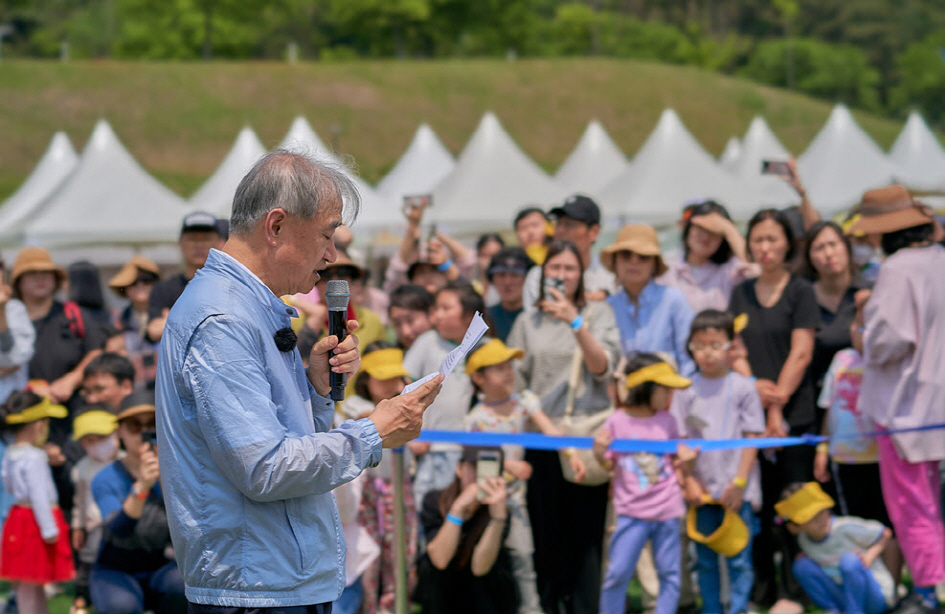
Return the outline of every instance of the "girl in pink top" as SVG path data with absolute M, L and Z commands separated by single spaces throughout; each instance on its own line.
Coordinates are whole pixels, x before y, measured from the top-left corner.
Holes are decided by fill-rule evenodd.
M 627 362 L 625 388 L 621 395 L 620 406 L 607 420 L 595 437 L 594 452 L 601 465 L 613 471 L 613 502 L 618 521 L 611 539 L 608 567 L 601 591 L 600 614 L 624 614 L 627 589 L 641 551 L 647 541 L 651 541 L 659 583 L 655 614 L 675 614 L 679 599 L 681 550 L 679 520 L 686 510 L 679 484 L 686 464 L 696 457 L 692 451 L 681 443 L 676 454 L 630 453 L 608 451 L 613 439 L 637 439 L 664 440 L 680 438 L 675 419 L 668 413 L 673 389 L 689 387 L 690 381 L 676 373 L 672 367 L 653 354 L 640 354 Z

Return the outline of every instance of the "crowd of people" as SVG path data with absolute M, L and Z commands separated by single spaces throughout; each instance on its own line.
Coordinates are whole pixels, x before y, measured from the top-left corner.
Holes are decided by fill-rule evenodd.
M 800 208 L 759 210 L 742 234 L 721 203 L 708 200 L 687 204 L 680 220 L 681 256 L 666 258 L 654 227 L 626 224 L 609 245 L 597 245 L 603 219 L 595 201 L 579 194 L 550 209 L 523 207 L 507 233 L 482 235 L 472 248 L 441 232 L 423 233 L 424 199 L 406 208 L 407 232 L 376 284 L 343 226 L 333 234 L 338 252 L 310 291 L 279 297 L 279 319 L 288 311 L 303 363 L 327 332 L 326 283 L 347 280 L 361 362 L 334 414 L 336 426 L 364 418 L 410 383 L 432 372 L 461 341 L 477 311 L 488 319 L 490 333 L 446 380 L 423 419 L 424 429 L 593 436 L 593 449 L 536 450 L 512 444 L 491 448 L 411 441 L 402 451 L 410 471 L 401 477 L 391 455 L 334 491 L 347 545 L 345 587 L 333 610 L 342 614 L 394 612 L 396 588 L 395 482 L 404 484 L 407 586 L 424 613 L 582 614 L 626 612 L 628 584 L 635 575 L 642 589 L 642 607 L 661 614 L 678 612 L 801 614 L 807 605 L 848 614 L 940 612 L 934 588 L 945 579 L 945 559 L 939 463 L 945 456 L 943 431 L 916 429 L 945 422 L 945 252 L 941 227 L 928 209 L 897 185 L 868 192 L 842 224 L 821 220 L 805 197 Z M 161 345 L 172 307 L 201 269 L 233 266 L 215 255 L 227 241 L 228 224 L 200 211 L 184 217 L 179 241 L 184 269 L 169 278 L 150 260 L 135 255 L 107 284 L 124 306 L 110 313 L 96 268 L 84 261 L 63 270 L 43 247 L 23 247 L 0 286 L 0 413 L 4 426 L 1 578 L 16 583 L 10 598 L 24 614 L 45 613 L 46 585 L 74 581 L 74 614 L 188 611 L 167 518 L 174 496 L 205 498 L 227 490 L 183 473 L 173 480 L 194 486 L 186 495 L 163 494 L 155 431 L 155 384 L 162 347 L 225 365 L 227 344 L 249 344 L 239 328 L 220 329 L 198 348 L 180 348 L 176 337 Z M 196 381 L 216 398 L 241 404 L 239 364 L 231 364 L 231 380 Z M 829 435 L 823 444 L 754 448 L 751 438 Z M 742 440 L 738 447 L 714 448 L 665 443 L 678 440 Z M 652 439 L 652 451 L 616 452 L 613 442 Z M 224 442 L 219 456 L 192 462 L 225 462 L 239 442 Z M 253 427 L 251 412 L 237 424 L 216 425 L 222 433 Z M 192 420 L 221 420 L 199 408 Z M 913 587 L 902 600 L 904 570 Z M 312 537 L 292 535 L 301 547 Z

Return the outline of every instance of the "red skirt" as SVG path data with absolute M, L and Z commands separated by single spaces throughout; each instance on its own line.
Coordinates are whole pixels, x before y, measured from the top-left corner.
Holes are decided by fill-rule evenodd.
M 48 545 L 42 538 L 38 524 L 30 507 L 15 505 L 11 507 L 3 528 L 0 546 L 0 578 L 8 581 L 41 584 L 67 581 L 74 578 L 75 571 L 71 549 L 69 528 L 64 519 L 61 509 L 57 507 L 52 510 L 59 531 L 57 543 Z

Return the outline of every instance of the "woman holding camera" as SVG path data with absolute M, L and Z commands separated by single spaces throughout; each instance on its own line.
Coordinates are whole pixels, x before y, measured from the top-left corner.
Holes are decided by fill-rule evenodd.
M 466 447 L 456 469 L 456 479 L 445 490 L 426 493 L 419 518 L 429 541 L 426 552 L 418 563 L 419 586 L 417 598 L 425 614 L 514 614 L 518 608 L 518 600 L 509 553 L 503 545 L 508 529 L 507 490 L 503 477 L 487 477 L 477 480 L 477 464 L 484 453 L 499 460 L 491 463 L 497 470 L 502 466 L 500 449 Z
M 577 384 L 573 393 L 573 417 L 578 418 L 595 414 L 611 406 L 608 385 L 620 353 L 619 335 L 611 307 L 603 302 L 586 303 L 582 275 L 584 268 L 580 253 L 573 243 L 555 240 L 550 246 L 541 269 L 541 281 L 537 309 L 523 312 L 517 319 L 508 338 L 508 346 L 524 349 L 524 356 L 518 364 L 518 391 L 528 389 L 540 397 L 542 410 L 553 420 L 564 416 L 572 370 L 577 370 Z M 547 612 L 559 612 L 562 603 L 569 614 L 596 614 L 598 610 L 602 549 L 609 485 L 584 486 L 564 480 L 558 451 L 528 450 L 525 459 L 534 468 L 527 491 L 527 503 L 533 529 L 537 586 L 543 609 Z
M 152 440 L 155 426 L 154 395 L 149 392 L 135 392 L 122 402 L 117 432 L 127 454 L 101 470 L 92 481 L 92 493 L 102 515 L 105 531 L 102 548 L 90 576 L 90 591 L 93 604 L 100 614 L 139 613 L 149 609 L 165 614 L 187 613 L 183 581 L 175 561 L 167 556 L 171 543 L 165 508 L 159 482 L 160 475 L 156 448 Z

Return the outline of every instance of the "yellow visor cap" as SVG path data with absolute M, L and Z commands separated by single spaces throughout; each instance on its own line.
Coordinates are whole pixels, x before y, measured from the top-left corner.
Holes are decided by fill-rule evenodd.
M 775 510 L 778 515 L 798 525 L 806 523 L 823 510 L 832 508 L 834 504 L 833 499 L 823 491 L 819 484 L 815 482 L 808 482 L 799 490 L 775 505 Z
M 84 436 L 89 434 L 100 435 L 109 435 L 115 431 L 117 427 L 117 417 L 110 412 L 102 410 L 91 410 L 83 413 L 76 417 L 73 423 L 73 440 L 79 440 Z
M 628 389 L 633 388 L 646 382 L 653 382 L 659 385 L 671 388 L 686 388 L 691 385 L 691 381 L 677 373 L 670 364 L 663 362 L 659 362 L 642 368 L 629 374 L 626 379 L 626 385 Z
M 378 380 L 387 380 L 399 377 L 410 377 L 410 376 L 403 364 L 403 351 L 396 348 L 389 348 L 371 352 L 367 354 L 362 358 L 361 367 L 361 371 L 366 373 Z
M 509 348 L 499 339 L 493 338 L 471 354 L 467 360 L 465 370 L 467 374 L 471 374 L 484 367 L 500 364 L 511 359 L 523 358 L 524 354 L 523 350 L 514 348 Z
M 750 537 L 748 528 L 738 513 L 726 509 L 722 522 L 717 529 L 707 536 L 698 531 L 696 522 L 697 514 L 697 508 L 691 506 L 687 514 L 687 535 L 695 542 L 705 545 L 714 551 L 727 557 L 733 557 L 742 551 L 748 544 Z
M 65 418 L 68 414 L 67 410 L 64 406 L 53 404 L 48 398 L 44 397 L 40 403 L 25 409 L 15 414 L 11 414 L 6 417 L 6 423 L 11 425 L 20 424 L 26 424 L 46 418 Z

